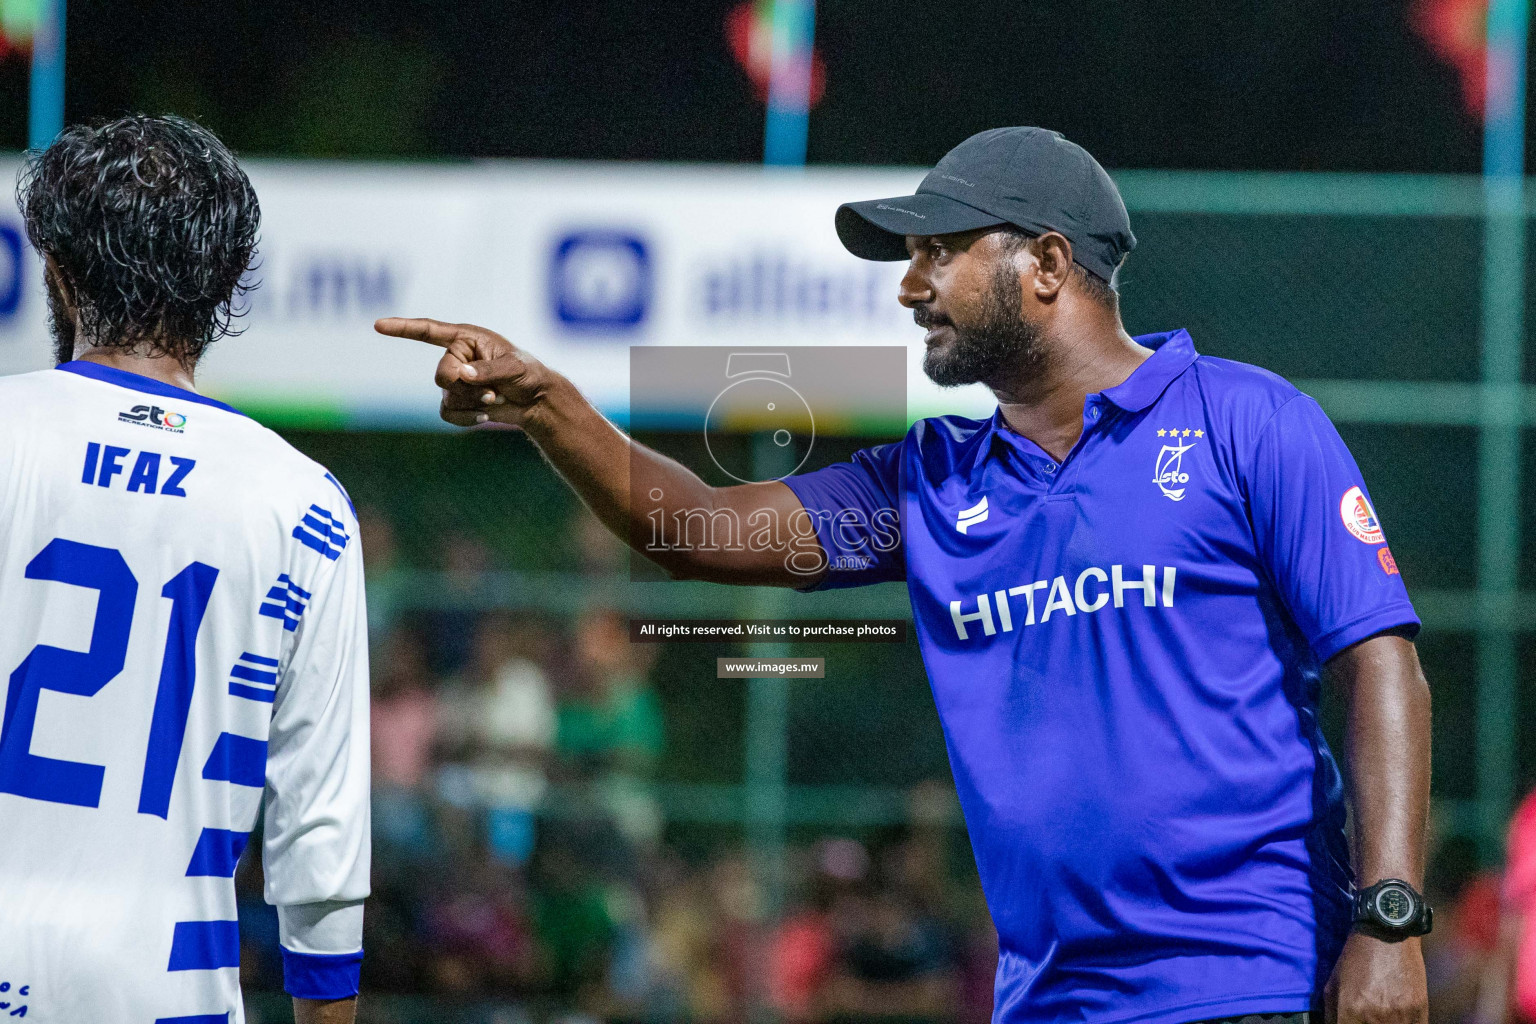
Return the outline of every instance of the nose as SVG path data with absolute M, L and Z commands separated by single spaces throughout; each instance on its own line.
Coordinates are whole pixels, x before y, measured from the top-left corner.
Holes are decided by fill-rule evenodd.
M 901 280 L 898 291 L 898 300 L 905 308 L 913 308 L 921 304 L 932 302 L 934 298 L 934 291 L 926 273 L 919 266 L 919 259 L 913 258 Z

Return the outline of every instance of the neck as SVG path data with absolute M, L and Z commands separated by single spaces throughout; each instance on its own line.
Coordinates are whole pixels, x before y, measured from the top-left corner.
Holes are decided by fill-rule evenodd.
M 157 380 L 188 391 L 196 391 L 192 371 L 171 355 L 149 356 L 118 348 L 100 347 L 85 347 L 76 349 L 75 359 L 96 363 Z
M 1080 437 L 1086 396 L 1122 384 L 1153 351 L 1136 343 L 1121 325 L 1117 315 L 1092 318 L 1056 331 L 1044 339 L 1044 359 L 1029 375 L 990 384 L 1008 426 L 1037 444 L 1059 462 L 1065 458 Z

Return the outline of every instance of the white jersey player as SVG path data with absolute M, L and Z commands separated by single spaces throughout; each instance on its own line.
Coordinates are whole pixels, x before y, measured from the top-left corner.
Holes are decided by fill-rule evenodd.
M 71 129 L 37 159 L 21 189 L 32 242 L 50 259 L 50 286 L 59 345 L 82 355 L 51 370 L 0 379 L 0 694 L 0 1018 L 53 1024 L 236 1024 L 243 1019 L 233 875 L 259 818 L 267 900 L 278 908 L 286 983 L 302 1021 L 349 1021 L 358 984 L 364 899 L 369 887 L 369 769 L 366 617 L 357 520 L 343 488 L 326 470 L 238 411 L 191 391 L 185 356 L 167 330 L 152 348 L 94 344 L 128 304 L 91 296 L 93 267 L 70 267 L 83 246 L 58 239 L 58 198 L 80 199 L 60 165 L 152 140 L 161 161 L 184 154 L 183 180 L 203 174 L 234 195 L 225 216 L 185 228 L 219 244 L 228 225 L 246 216 L 252 231 L 235 231 L 230 264 L 248 265 L 256 203 L 227 150 L 199 127 L 173 119 L 129 118 L 97 129 Z M 155 182 L 155 165 L 117 180 L 98 174 L 121 192 Z M 177 325 L 174 303 L 158 313 L 163 331 Z M 173 194 L 139 198 L 177 208 Z M 186 188 L 195 207 L 210 189 Z M 226 308 L 238 274 L 222 291 Z

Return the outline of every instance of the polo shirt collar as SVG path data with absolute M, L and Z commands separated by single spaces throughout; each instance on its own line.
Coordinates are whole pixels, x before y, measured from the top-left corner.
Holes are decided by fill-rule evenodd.
M 1137 343 L 1153 350 L 1152 354 L 1122 383 L 1098 393 L 1119 408 L 1129 412 L 1140 412 L 1154 403 L 1174 380 L 1184 372 L 1199 356 L 1186 329 L 1136 336 Z M 999 406 L 993 413 L 985 430 L 986 435 L 983 452 L 989 452 L 995 443 L 1005 443 L 1043 461 L 1051 461 L 1051 456 L 1028 439 L 1008 427 Z
M 1133 340 L 1154 351 L 1122 384 L 1103 390 L 1103 397 L 1125 411 L 1140 412 L 1153 404 L 1174 380 L 1192 364 L 1198 356 L 1186 329 L 1139 336 Z

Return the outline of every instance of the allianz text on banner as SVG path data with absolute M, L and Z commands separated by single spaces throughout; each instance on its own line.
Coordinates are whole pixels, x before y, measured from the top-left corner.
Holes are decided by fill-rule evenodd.
M 986 415 L 993 403 L 980 387 L 941 392 L 921 375 L 922 332 L 895 299 L 903 264 L 862 262 L 843 251 L 833 229 L 833 211 L 844 200 L 910 192 L 922 171 L 811 170 L 794 174 L 756 168 L 495 162 L 434 166 L 248 161 L 263 210 L 259 265 L 245 332 L 214 347 L 199 380 L 207 392 L 279 418 L 318 414 L 356 425 L 432 425 L 438 397 L 429 382 L 435 353 L 372 333 L 371 321 L 382 315 L 418 315 L 490 325 L 569 375 L 609 414 L 626 417 L 630 345 L 800 346 L 809 344 L 908 346 L 909 417 L 947 412 Z M 0 198 L 0 373 L 48 366 L 45 305 L 37 258 L 28 251 L 11 196 Z M 0 159 L 0 175 L 14 181 L 18 162 Z

